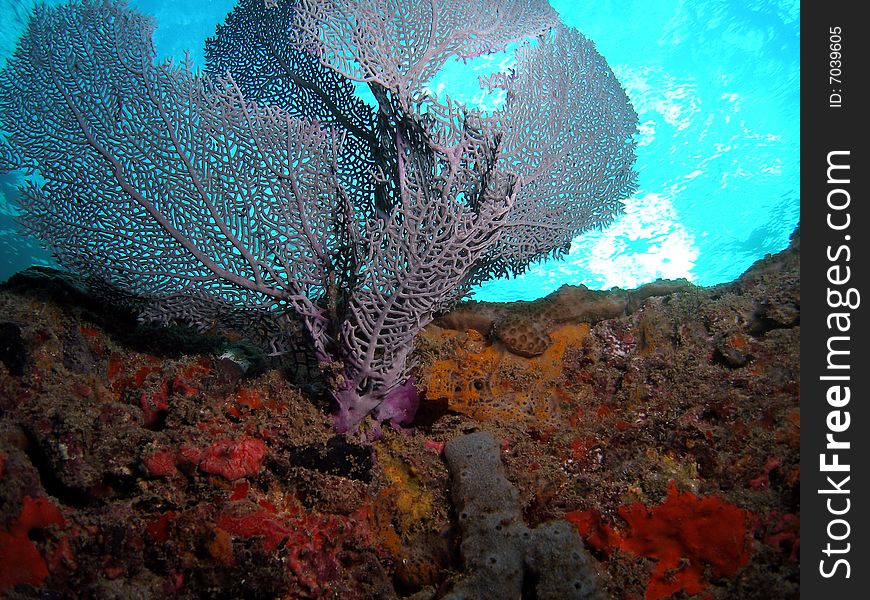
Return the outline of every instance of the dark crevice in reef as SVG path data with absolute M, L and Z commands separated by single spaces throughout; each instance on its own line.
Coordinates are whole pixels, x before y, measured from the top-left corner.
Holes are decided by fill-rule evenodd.
M 523 570 L 523 577 L 521 593 L 521 600 L 538 600 L 537 588 L 540 578 L 533 570 L 526 566 Z
M 23 373 L 27 358 L 26 348 L 23 341 L 21 328 L 18 324 L 11 322 L 2 322 L 0 325 L 0 360 L 6 367 L 12 376 L 20 377 Z
M 343 436 L 334 436 L 324 444 L 322 443 L 290 447 L 286 452 L 288 457 L 295 466 L 318 471 L 326 474 L 340 476 L 358 480 L 367 483 L 371 481 L 371 471 L 373 460 L 371 447 L 351 443 Z
M 789 315 L 771 315 L 770 305 L 766 302 L 762 302 L 754 315 L 752 320 L 747 327 L 747 333 L 755 337 L 760 337 L 772 331 L 780 329 L 789 329 L 800 325 L 800 305 L 794 305 L 790 306 Z
M 49 456 L 33 432 L 25 429 L 24 433 L 28 441 L 24 450 L 28 458 L 38 473 L 42 486 L 48 494 L 58 499 L 61 504 L 78 509 L 90 507 L 101 503 L 88 491 L 69 486 L 63 483 L 58 476 Z

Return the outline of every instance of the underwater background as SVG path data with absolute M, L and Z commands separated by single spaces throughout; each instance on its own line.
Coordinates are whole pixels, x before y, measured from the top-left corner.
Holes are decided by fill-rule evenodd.
M 639 190 L 626 201 L 625 211 L 609 228 L 577 237 L 566 260 L 540 263 L 519 278 L 486 282 L 476 290 L 475 299 L 497 301 L 529 300 L 544 296 L 565 283 L 603 290 L 615 286 L 631 288 L 659 278 L 684 278 L 703 286 L 733 280 L 757 259 L 785 248 L 799 218 L 799 24 L 799 0 L 730 1 L 726 0 L 615 0 L 605 1 L 550 0 L 565 22 L 593 39 L 626 90 L 639 116 L 638 149 Z M 203 44 L 233 6 L 236 0 L 130 0 L 129 5 L 157 17 L 156 45 L 161 56 L 181 57 L 189 49 L 197 66 L 204 66 Z M 20 235 L 14 222 L 15 176 L 0 176 L 0 281 L 31 264 L 54 264 L 36 241 Z M 434 93 L 446 91 L 455 99 L 486 108 L 502 100 L 479 90 L 477 76 L 510 66 L 510 49 L 505 53 L 449 64 L 429 85 Z M 0 65 L 11 54 L 35 3 L 23 0 L 0 0 Z
M 800 235 L 791 235 L 799 219 L 799 7 L 797 2 L 568 0 L 554 3 L 565 21 L 595 40 L 639 112 L 637 143 L 639 186 L 612 227 L 579 237 L 567 261 L 536 265 L 524 277 L 481 285 L 477 298 L 502 302 L 464 303 L 431 323 L 417 314 L 414 340 L 391 333 L 385 310 L 366 354 L 322 339 L 347 325 L 355 304 L 340 305 L 343 294 L 326 293 L 327 327 L 289 343 L 290 351 L 273 357 L 256 342 L 293 321 L 231 311 L 224 322 L 192 303 L 165 309 L 190 309 L 204 332 L 140 322 L 139 302 L 121 302 L 53 270 L 29 269 L 0 286 L 0 596 L 22 598 L 290 598 L 363 600 L 473 598 L 799 600 L 801 578 Z M 237 0 L 129 0 L 133 7 L 156 16 L 159 54 L 204 63 L 203 43 Z M 505 98 L 479 90 L 477 76 L 512 65 L 511 50 L 447 66 L 427 84 L 430 89 L 489 111 Z M 14 222 L 16 176 L 0 177 L 0 280 L 34 262 L 52 263 L 36 243 L 19 233 Z M 34 2 L 0 0 L 0 67 L 13 50 Z M 391 391 L 369 385 L 381 363 L 387 376 L 404 380 Z M 60 36 L 46 33 L 32 48 L 35 60 Z M 690 280 L 603 291 L 584 289 L 638 286 L 660 277 Z M 403 290 L 387 299 L 413 305 L 417 298 Z M 248 0 L 241 13 L 260 10 L 262 0 Z M 443 0 L 478 8 L 483 0 Z

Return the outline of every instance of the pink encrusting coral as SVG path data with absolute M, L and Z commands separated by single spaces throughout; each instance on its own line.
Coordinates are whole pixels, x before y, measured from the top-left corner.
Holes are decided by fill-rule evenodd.
M 307 337 L 321 363 L 341 366 L 331 391 L 337 404 L 336 430 L 355 430 L 370 413 L 376 421 L 408 419 L 407 386 L 415 337 L 437 313 L 453 306 L 477 282 L 522 270 L 547 255 L 563 256 L 578 233 L 609 223 L 636 186 L 633 137 L 637 118 L 621 86 L 591 41 L 563 26 L 546 0 L 398 1 L 387 8 L 378 0 L 241 1 L 207 46 L 207 76 L 194 71 L 190 64 L 154 63 L 153 22 L 119 1 L 84 0 L 59 7 L 40 6 L 0 78 L 0 129 L 7 133 L 0 149 L 3 169 L 28 168 L 41 176 L 21 189 L 21 223 L 42 240 L 64 266 L 134 296 L 146 318 L 159 323 L 191 322 L 204 329 L 228 321 L 242 323 L 275 353 L 285 352 Z M 520 44 L 512 71 L 486 82 L 507 89 L 505 106 L 490 115 L 426 93 L 425 84 L 449 59 L 486 55 L 511 43 Z M 166 410 L 159 397 L 142 396 L 142 406 L 153 426 Z M 367 84 L 377 102 L 377 111 L 354 96 L 353 81 Z M 402 396 L 403 408 L 384 401 Z M 382 20 L 385 11 L 403 18 Z
M 199 468 L 207 473 L 220 475 L 226 479 L 231 481 L 254 474 L 260 469 L 262 461 L 266 453 L 266 444 L 261 440 L 249 437 L 242 437 L 237 439 L 221 439 L 216 441 L 203 452 L 199 462 Z
M 234 439 L 226 438 L 218 439 L 202 450 L 189 447 L 183 447 L 177 450 L 163 449 L 146 454 L 143 458 L 143 465 L 151 477 L 168 477 L 178 473 L 177 467 L 179 463 L 197 466 L 203 472 L 220 476 L 227 480 L 232 481 L 256 474 L 260 469 L 267 450 L 265 443 L 259 439 L 247 436 L 241 436 Z

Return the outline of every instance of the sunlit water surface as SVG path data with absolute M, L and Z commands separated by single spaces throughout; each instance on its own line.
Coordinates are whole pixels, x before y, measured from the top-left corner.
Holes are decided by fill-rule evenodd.
M 586 285 L 593 288 L 633 287 L 658 278 L 685 278 L 705 286 L 734 279 L 758 258 L 784 248 L 799 218 L 799 1 L 659 0 L 550 0 L 565 21 L 595 41 L 627 91 L 639 117 L 638 149 L 639 190 L 625 202 L 625 211 L 609 228 L 577 237 L 567 260 L 538 263 L 520 278 L 487 282 L 476 290 L 476 299 L 506 301 L 541 297 L 565 283 Z M 182 56 L 188 48 L 198 65 L 203 65 L 203 43 L 234 4 L 233 0 L 130 0 L 131 5 L 158 18 L 156 41 L 162 56 Z M 14 181 L 9 176 L 0 179 L 0 280 L 32 263 L 52 264 L 36 242 L 18 235 L 13 220 Z M 510 65 L 510 53 L 486 57 L 469 64 L 451 63 L 430 84 L 433 92 L 446 91 L 455 98 L 487 108 L 496 105 L 500 98 L 482 94 L 476 76 Z M 4 63 L 23 27 L 32 2 L 0 0 L 0 58 Z

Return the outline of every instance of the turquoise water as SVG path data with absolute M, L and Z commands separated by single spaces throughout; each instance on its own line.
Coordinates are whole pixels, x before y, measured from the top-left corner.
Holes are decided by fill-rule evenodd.
M 685 278 L 705 286 L 734 279 L 758 258 L 784 248 L 799 218 L 799 2 L 795 1 L 638 0 L 550 1 L 566 22 L 594 40 L 627 91 L 639 115 L 638 153 L 639 189 L 626 203 L 625 212 L 611 227 L 576 238 L 567 260 L 538 264 L 518 279 L 487 282 L 477 290 L 476 299 L 504 301 L 542 297 L 564 283 L 585 284 L 592 288 L 631 287 L 659 278 Z M 156 42 L 162 55 L 181 56 L 187 48 L 201 65 L 203 41 L 234 4 L 234 0 L 132 0 L 130 4 L 159 18 Z M 34 262 L 51 264 L 36 242 L 17 235 L 12 221 L 14 182 L 9 176 L 0 180 L 0 280 Z M 475 83 L 478 75 L 510 64 L 510 55 L 496 55 L 470 65 L 450 64 L 430 85 L 434 91 L 444 90 L 469 102 L 488 107 L 500 99 L 482 95 Z M 5 61 L 24 25 L 31 2 L 0 0 L 0 60 Z

